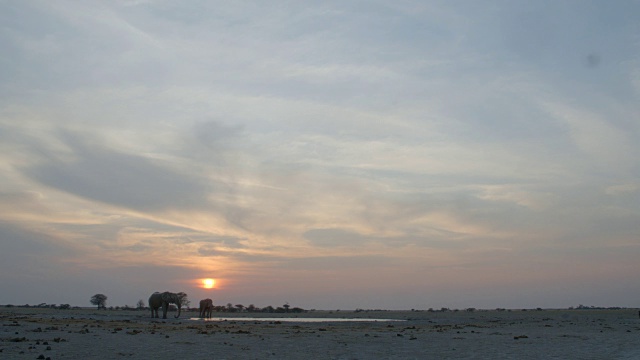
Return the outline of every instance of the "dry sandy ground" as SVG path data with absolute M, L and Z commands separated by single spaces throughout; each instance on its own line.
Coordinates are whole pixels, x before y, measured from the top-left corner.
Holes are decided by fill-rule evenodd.
M 124 311 L 69 310 L 4 308 L 0 309 L 0 359 L 7 359 L 217 359 L 640 359 L 640 321 L 637 310 L 598 310 L 490 311 L 433 313 L 427 312 L 316 312 L 297 315 L 301 317 L 381 318 L 406 320 L 399 322 L 317 322 L 257 321 L 238 318 L 222 321 L 188 320 L 196 313 L 184 313 L 181 319 L 151 319 L 148 312 Z

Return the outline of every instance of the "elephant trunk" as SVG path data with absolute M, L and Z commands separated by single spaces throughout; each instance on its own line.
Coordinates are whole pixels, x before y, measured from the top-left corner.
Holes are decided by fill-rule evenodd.
M 179 318 L 181 311 L 181 306 L 179 305 L 177 305 L 178 309 L 178 312 L 176 316 L 175 317 L 175 318 Z

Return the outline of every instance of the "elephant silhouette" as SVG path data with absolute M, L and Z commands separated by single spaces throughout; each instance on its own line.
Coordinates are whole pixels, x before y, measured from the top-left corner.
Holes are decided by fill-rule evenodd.
M 200 300 L 199 307 L 199 317 L 202 318 L 212 318 L 213 303 L 212 299 L 207 298 L 207 299 Z
M 177 318 L 180 316 L 182 303 L 183 300 L 186 296 L 186 294 L 181 292 L 180 293 L 164 292 L 154 292 L 149 298 L 149 306 L 151 310 L 151 318 L 159 318 L 159 314 L 158 311 L 160 307 L 162 307 L 163 315 L 163 319 L 167 319 L 167 312 L 170 304 L 175 304 L 178 309 L 178 314 L 174 317 Z

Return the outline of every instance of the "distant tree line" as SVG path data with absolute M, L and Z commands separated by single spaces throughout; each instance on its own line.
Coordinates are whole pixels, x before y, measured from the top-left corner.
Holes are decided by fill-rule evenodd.
M 261 308 L 251 304 L 245 307 L 244 305 L 240 304 L 233 305 L 229 303 L 225 306 L 214 306 L 214 310 L 220 312 L 239 312 L 260 313 L 258 312 L 267 313 L 301 313 L 307 311 L 299 307 L 292 307 L 287 303 L 279 307 L 274 307 L 270 305 Z
M 25 308 L 44 308 L 59 309 L 63 310 L 76 309 L 80 309 L 80 307 L 76 306 L 73 307 L 69 304 L 62 304 L 58 305 L 54 304 L 41 303 L 37 305 L 31 305 L 27 304 L 21 305 L 16 305 L 8 304 L 4 306 L 8 308 L 14 307 Z
M 570 310 L 576 309 L 577 310 L 585 310 L 589 309 L 598 310 L 616 310 L 625 309 L 621 307 L 602 307 L 590 306 L 586 306 L 581 304 L 576 307 L 569 307 Z
M 227 305 L 222 305 L 214 306 L 213 310 L 217 312 L 230 313 L 244 312 L 253 313 L 301 313 L 310 311 L 297 307 L 292 307 L 287 303 L 278 307 L 268 306 L 262 307 L 258 307 L 253 304 L 246 306 L 239 304 L 228 303 Z M 137 311 L 150 309 L 146 305 L 145 301 L 141 299 L 133 306 L 126 305 L 122 306 L 114 306 L 106 307 L 107 296 L 103 294 L 97 294 L 92 296 L 90 302 L 99 309 L 112 310 L 128 310 Z M 14 307 L 23 308 L 43 308 L 63 310 L 76 309 L 81 309 L 81 307 L 68 304 L 53 304 L 42 303 L 35 305 L 26 304 L 22 305 L 14 305 L 12 304 L 2 305 L 8 308 Z M 568 310 L 617 310 L 628 309 L 624 307 L 609 307 L 587 306 L 580 304 L 581 305 L 568 307 Z M 435 309 L 421 310 L 411 309 L 411 311 L 419 312 L 423 311 L 434 312 L 453 312 L 464 311 L 468 312 L 483 311 L 488 310 L 479 310 L 473 307 L 462 310 L 443 307 L 440 309 Z M 390 310 L 378 309 L 365 309 L 357 308 L 354 312 L 366 312 L 373 311 L 377 312 Z M 510 312 L 514 309 L 496 308 L 495 311 L 501 312 L 506 311 Z M 533 309 L 522 309 L 519 311 L 525 311 L 532 310 L 543 311 L 542 307 Z M 174 311 L 178 309 L 172 303 L 169 308 Z M 199 308 L 191 308 L 192 311 L 197 311 Z
M 232 313 L 240 312 L 259 313 L 300 313 L 308 311 L 298 307 L 292 307 L 287 303 L 278 307 L 268 306 L 260 308 L 252 304 L 245 306 L 241 304 L 237 304 L 227 303 L 226 306 L 222 305 L 214 305 L 213 310 L 217 312 Z M 99 309 L 107 309 L 106 304 L 108 297 L 103 294 L 95 294 L 90 299 L 90 303 L 94 305 Z M 68 304 L 59 304 L 61 305 L 41 303 L 41 304 L 31 306 L 28 304 L 17 307 L 24 307 L 47 308 L 67 310 L 73 308 Z M 109 307 L 110 310 L 144 310 L 149 308 L 145 306 L 144 300 L 140 299 L 134 308 L 127 305 L 113 307 Z M 589 309 L 608 310 L 614 310 L 625 309 L 621 307 L 606 307 L 586 306 L 581 304 L 576 307 L 569 307 L 568 310 L 585 310 Z M 460 310 L 443 307 L 437 311 L 430 307 L 427 312 L 447 312 L 452 311 L 456 312 Z M 183 295 L 182 301 L 182 305 L 188 308 L 190 303 L 186 293 L 178 293 Z M 463 310 L 467 312 L 476 312 L 476 308 L 471 307 Z M 358 308 L 354 312 L 373 311 L 383 311 L 381 310 L 366 310 Z M 511 309 L 497 308 L 496 311 L 511 311 Z M 172 303 L 170 307 L 172 311 L 177 309 Z M 534 310 L 541 311 L 544 309 L 538 307 Z M 6 307 L 12 307 L 15 305 L 6 305 Z M 411 311 L 423 311 L 411 309 Z M 526 311 L 529 309 L 523 309 L 520 311 Z M 196 307 L 191 310 L 198 310 Z
M 279 307 L 267 306 L 261 308 L 253 304 L 246 306 L 239 304 L 234 305 L 229 302 L 226 306 L 222 305 L 214 306 L 213 310 L 217 312 L 235 313 L 238 312 L 261 313 L 298 313 L 307 312 L 307 310 L 297 307 L 291 307 L 288 302 Z M 145 310 L 149 309 L 146 305 L 145 301 L 141 299 L 137 302 L 135 307 L 127 305 L 121 306 L 111 306 L 107 309 L 107 303 L 108 297 L 104 294 L 99 293 L 92 296 L 89 301 L 92 305 L 97 306 L 97 310 Z M 31 307 L 44 308 L 61 309 L 65 310 L 73 308 L 68 304 L 60 304 L 60 305 L 41 303 L 42 304 L 32 306 L 28 304 L 17 307 Z M 188 308 L 190 304 L 187 294 L 183 293 L 178 293 L 183 295 L 181 299 L 182 305 Z M 176 310 L 176 306 L 170 303 L 170 310 Z M 14 305 L 6 305 L 6 307 L 14 307 Z M 75 305 L 74 309 L 81 309 Z M 196 307 L 192 310 L 198 310 Z
M 249 313 L 297 313 L 308 312 L 304 309 L 299 307 L 292 307 L 287 303 L 279 307 L 274 307 L 270 305 L 263 307 L 259 307 L 253 304 L 246 306 L 239 304 L 233 305 L 231 302 L 226 305 L 214 305 L 213 310 L 217 312 L 230 313 L 248 312 Z M 199 309 L 194 307 L 192 310 L 196 311 Z

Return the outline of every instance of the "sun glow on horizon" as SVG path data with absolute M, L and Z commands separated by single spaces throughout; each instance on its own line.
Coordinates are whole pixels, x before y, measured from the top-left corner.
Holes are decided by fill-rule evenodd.
M 215 280 L 211 278 L 207 278 L 202 280 L 203 286 L 206 289 L 212 289 L 215 285 Z

